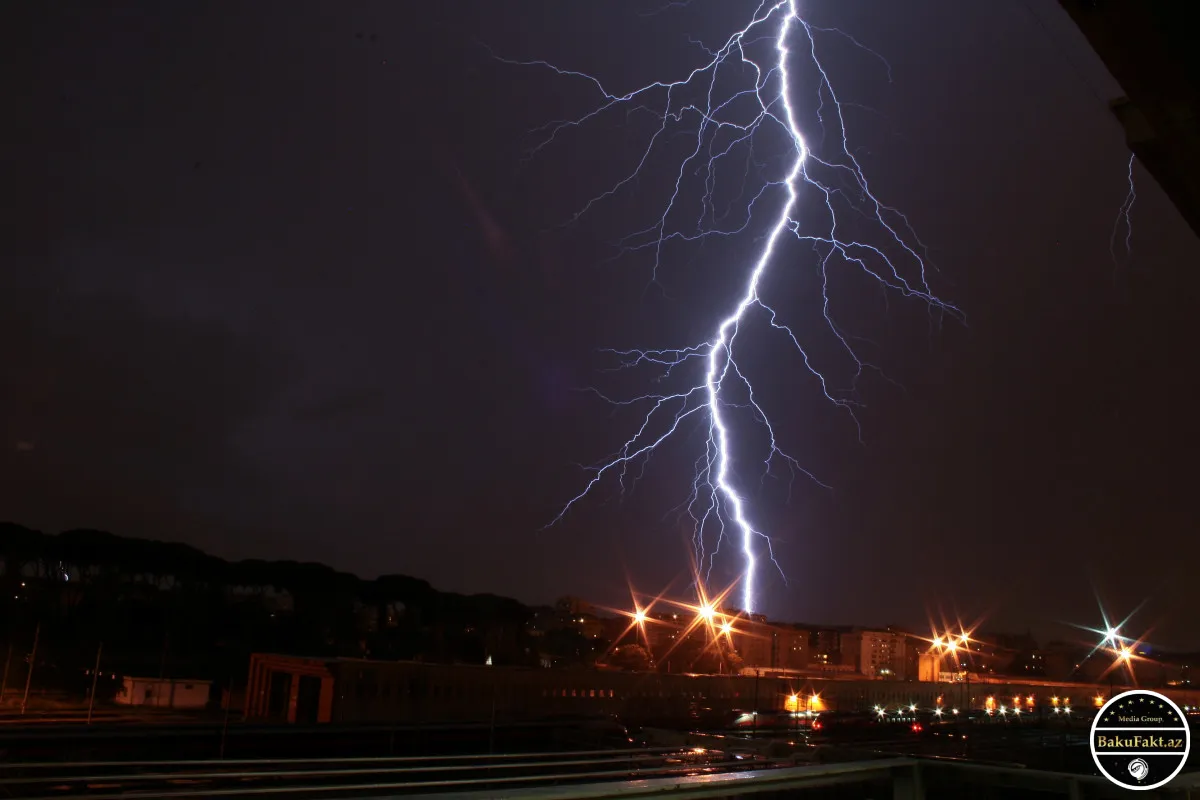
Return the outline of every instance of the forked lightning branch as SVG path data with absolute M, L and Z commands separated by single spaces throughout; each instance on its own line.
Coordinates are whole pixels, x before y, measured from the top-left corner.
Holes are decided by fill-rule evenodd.
M 675 158 L 668 167 L 675 178 L 656 217 L 622 240 L 624 249 L 653 252 L 653 281 L 675 246 L 714 237 L 739 237 L 740 258 L 726 267 L 741 277 L 739 292 L 721 300 L 727 314 L 712 320 L 711 335 L 706 341 L 658 349 L 630 348 L 609 351 L 624 366 L 652 366 L 662 371 L 658 383 L 675 389 L 611 401 L 640 409 L 640 422 L 613 454 L 594 466 L 581 491 L 567 502 L 550 525 L 558 523 L 606 479 L 624 486 L 631 467 L 638 466 L 666 441 L 699 428 L 703 433 L 684 510 L 692 525 L 696 559 L 707 574 L 733 543 L 740 559 L 741 606 L 748 612 L 756 609 L 759 563 L 765 558 L 775 562 L 771 532 L 759 526 L 747 497 L 762 473 L 777 462 L 817 480 L 777 439 L 770 414 L 753 387 L 756 377 L 739 366 L 739 348 L 752 346 L 740 333 L 749 323 L 763 324 L 793 347 L 799 357 L 779 368 L 806 370 L 825 399 L 857 420 L 855 386 L 835 387 L 810 355 L 813 344 L 795 331 L 801 327 L 778 313 L 763 284 L 768 271 L 804 265 L 819 272 L 822 299 L 806 312 L 825 326 L 856 377 L 873 366 L 856 351 L 855 340 L 836 320 L 830 278 L 835 270 L 859 270 L 886 289 L 929 305 L 936 312 L 959 318 L 959 309 L 937 297 L 930 288 L 924 247 L 903 214 L 877 197 L 848 139 L 845 107 L 820 56 L 826 42 L 850 43 L 873 59 L 883 60 L 840 30 L 815 26 L 800 16 L 795 0 L 757 4 L 743 26 L 693 64 L 628 91 L 614 91 L 597 77 L 540 61 L 507 62 L 551 69 L 597 96 L 595 107 L 581 117 L 549 125 L 534 150 L 537 154 L 606 114 L 648 109 L 659 120 L 644 149 L 603 192 L 583 202 L 569 221 L 575 221 L 602 202 L 620 202 L 657 160 Z M 731 172 L 739 181 L 756 180 L 734 215 L 717 215 L 713 199 L 719 183 Z M 749 425 L 758 425 L 767 433 L 759 465 L 735 464 L 732 455 Z M 690 174 L 704 175 L 700 218 L 680 224 Z M 738 168 L 782 146 L 777 174 Z M 792 75 L 802 67 L 815 70 L 816 89 L 798 97 Z M 820 130 L 807 137 L 799 121 L 806 111 L 817 118 Z M 687 135 L 687 153 L 673 156 L 668 141 Z M 788 240 L 804 244 L 797 250 L 784 247 Z M 859 236 L 849 234 L 851 216 Z M 862 234 L 864 218 L 872 234 Z

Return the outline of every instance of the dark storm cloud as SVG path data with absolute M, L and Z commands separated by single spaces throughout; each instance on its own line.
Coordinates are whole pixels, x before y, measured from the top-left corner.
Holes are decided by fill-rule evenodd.
M 62 280 L 54 290 L 8 285 L 0 298 L 0 419 L 4 423 L 0 452 L 0 485 L 4 486 L 6 516 L 52 530 L 69 527 L 105 527 L 169 539 L 187 538 L 229 513 L 222 499 L 233 486 L 240 492 L 261 490 L 261 482 L 238 452 L 235 439 L 239 431 L 270 406 L 287 379 L 285 360 L 259 342 L 250 344 L 218 323 L 159 315 L 120 295 L 74 291 Z
M 387 401 L 385 393 L 379 387 L 370 387 L 329 398 L 300 409 L 293 415 L 297 418 L 316 422 L 333 423 L 344 417 L 364 414 L 381 413 Z
M 696 64 L 702 42 L 721 41 L 756 3 L 470 2 L 389 4 L 245 3 L 221 7 L 183 0 L 171 4 L 25 3 L 4 31 L 12 64 L 0 74 L 12 103 L 14 201 L 3 225 L 0 517 L 53 529 L 73 525 L 183 538 L 222 554 L 317 559 L 365 574 L 406 571 L 450 590 L 506 592 L 536 602 L 569 591 L 619 603 L 627 572 L 647 590 L 667 585 L 688 561 L 671 509 L 686 496 L 695 435 L 661 454 L 633 493 L 603 493 L 556 529 L 538 532 L 588 476 L 575 465 L 612 452 L 636 421 L 575 390 L 592 382 L 625 395 L 647 390 L 642 382 L 601 371 L 600 346 L 681 346 L 709 336 L 724 286 L 753 245 L 748 240 L 668 253 L 664 293 L 649 292 L 646 259 L 612 260 L 615 240 L 656 220 L 662 169 L 575 227 L 561 224 L 637 161 L 650 118 L 617 114 L 525 161 L 534 127 L 589 111 L 597 96 L 588 83 L 494 63 L 478 46 L 596 72 L 620 92 Z M 904 210 L 936 255 L 938 290 L 967 310 L 970 326 L 931 331 L 925 311 L 867 292 L 837 298 L 845 323 L 875 342 L 870 354 L 907 388 L 865 383 L 864 446 L 816 394 L 796 362 L 749 354 L 783 441 L 836 492 L 797 479 L 790 506 L 771 481 L 753 511 L 780 539 L 780 558 L 792 582 L 770 586 L 768 612 L 774 617 L 851 622 L 921 622 L 927 602 L 1007 612 L 1016 626 L 1048 617 L 1089 620 L 1093 581 L 1130 609 L 1153 589 L 1184 596 L 1195 543 L 1171 538 L 1195 523 L 1186 473 L 1172 465 L 1200 442 L 1188 384 L 1198 248 L 1156 186 L 1139 171 L 1133 261 L 1115 273 L 1108 242 L 1123 197 L 1127 149 L 1105 102 L 1117 90 L 1056 3 L 872 2 L 806 2 L 817 23 L 843 28 L 890 60 L 891 72 L 838 36 L 824 43 L 871 185 Z M 1157 540 L 1175 556 L 1154 580 L 1125 581 L 1130 550 Z M 797 272 L 812 265 L 796 248 Z

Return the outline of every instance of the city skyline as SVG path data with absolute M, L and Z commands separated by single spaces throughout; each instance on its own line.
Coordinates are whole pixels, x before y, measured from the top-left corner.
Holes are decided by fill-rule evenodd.
M 87 527 L 190 544 L 224 558 L 282 558 L 318 562 L 365 577 L 389 572 L 417 576 L 440 588 L 551 602 L 566 587 L 615 607 L 629 589 L 686 588 L 691 551 L 687 528 L 666 513 L 687 498 L 688 449 L 663 452 L 630 492 L 602 491 L 557 528 L 541 529 L 580 488 L 578 464 L 606 454 L 629 421 L 578 389 L 644 392 L 593 354 L 602 347 L 684 344 L 707 337 L 727 296 L 712 291 L 748 253 L 713 247 L 685 252 L 665 266 L 663 293 L 648 292 L 645 261 L 612 261 L 614 235 L 655 207 L 654 183 L 601 216 L 561 230 L 562 213 L 606 185 L 641 145 L 622 120 L 529 162 L 529 130 L 590 108 L 578 84 L 498 64 L 487 50 L 576 67 L 626 90 L 692 59 L 745 11 L 702 2 L 646 16 L 644 3 L 571 8 L 533 2 L 399 9 L 350 6 L 335 20 L 309 1 L 279 14 L 250 6 L 216 18 L 186 4 L 129 14 L 110 4 L 25 8 L 38 47 L 22 50 L 8 79 L 34 109 L 15 128 L 24 139 L 7 268 L 0 282 L 0 518 L 50 532 Z M 813 23 L 842 29 L 887 59 L 887 71 L 852 47 L 829 55 L 871 180 L 911 218 L 967 326 L 932 326 L 924 312 L 859 291 L 841 312 L 891 380 L 864 379 L 861 431 L 793 386 L 800 373 L 775 350 L 749 359 L 766 376 L 761 395 L 795 454 L 830 490 L 801 477 L 764 482 L 756 513 L 773 533 L 787 582 L 761 571 L 767 618 L 861 620 L 886 607 L 902 625 L 961 607 L 1003 627 L 1099 624 L 1096 595 L 1174 649 L 1200 649 L 1186 599 L 1200 561 L 1185 457 L 1200 441 L 1187 376 L 1200 245 L 1153 179 L 1135 163 L 1131 250 L 1114 234 L 1128 193 L 1129 149 L 1106 104 L 1121 92 L 1056 2 L 987 8 L 930 0 L 918 14 L 885 3 L 853 9 L 811 3 Z
M 1114 656 L 1187 653 L 1189 649 L 1162 645 L 1140 616 L 1141 606 L 1122 616 L 1099 604 L 1093 617 L 1078 621 L 1027 620 L 1013 628 L 998 625 L 988 617 L 941 611 L 928 613 L 923 621 L 902 620 L 879 613 L 857 620 L 820 620 L 786 615 L 771 618 L 736 607 L 736 584 L 707 588 L 694 573 L 692 585 L 667 586 L 656 592 L 639 592 L 630 585 L 618 604 L 578 596 L 563 586 L 549 598 L 505 597 L 486 592 L 463 592 L 462 597 L 516 603 L 531 614 L 530 625 L 547 609 L 558 617 L 579 617 L 603 623 L 609 650 L 623 643 L 650 643 L 647 631 L 669 631 L 760 639 L 755 630 L 797 629 L 811 633 L 865 631 L 889 632 L 922 643 L 922 652 L 954 653 L 956 644 L 1023 641 L 1088 650 L 1087 655 Z M 340 594 L 362 592 L 361 600 L 377 601 L 379 591 L 415 597 L 452 594 L 417 575 L 393 574 L 369 578 L 336 570 L 325 564 L 278 559 L 227 561 L 189 545 L 116 535 L 87 528 L 50 534 L 0 520 L 0 575 L 21 587 L 14 598 L 18 606 L 37 584 L 49 589 L 83 581 L 87 583 L 115 568 L 135 580 L 139 571 L 152 576 L 156 586 L 170 590 L 194 581 L 216 585 L 231 582 L 252 593 L 259 582 L 271 591 L 272 608 L 277 611 L 290 607 L 288 581 L 299 581 L 306 591 L 326 589 Z M 669 622 L 665 629 L 655 622 Z

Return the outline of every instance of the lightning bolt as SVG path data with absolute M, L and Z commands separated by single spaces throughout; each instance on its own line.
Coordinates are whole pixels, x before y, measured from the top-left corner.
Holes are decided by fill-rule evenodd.
M 762 479 L 777 461 L 825 486 L 779 446 L 772 423 L 734 354 L 740 331 L 755 319 L 790 343 L 826 400 L 857 423 L 857 382 L 866 370 L 879 370 L 856 352 L 855 338 L 836 322 L 831 307 L 829 275 L 838 267 L 859 270 L 889 291 L 926 303 L 932 315 L 962 319 L 959 309 L 935 296 L 927 283 L 926 249 L 903 214 L 878 199 L 848 142 L 844 107 L 818 54 L 818 38 L 839 37 L 882 60 L 842 31 L 814 26 L 799 16 L 796 0 L 761 1 L 745 25 L 715 50 L 700 45 L 706 59 L 674 81 L 655 81 L 625 93 L 610 92 L 598 78 L 541 61 L 500 60 L 510 64 L 541 67 L 592 84 L 601 100 L 582 116 L 545 125 L 530 157 L 607 112 L 652 113 L 659 123 L 632 171 L 583 204 L 568 220 L 568 225 L 638 181 L 649 163 L 685 132 L 688 144 L 661 215 L 619 243 L 619 252 L 648 251 L 653 253 L 652 283 L 657 283 L 667 244 L 761 232 L 757 252 L 744 266 L 744 283 L 706 341 L 681 348 L 608 350 L 621 367 L 653 367 L 661 383 L 694 369 L 678 389 L 619 401 L 591 390 L 614 405 L 640 408 L 641 424 L 614 454 L 594 466 L 584 488 L 564 505 L 547 527 L 556 525 L 606 478 L 615 477 L 624 492 L 630 471 L 694 419 L 705 435 L 688 498 L 677 508 L 692 520 L 697 563 L 707 563 L 708 575 L 725 538 L 734 538 L 741 552 L 742 608 L 749 613 L 757 606 L 756 571 L 762 550 L 780 571 L 770 536 L 752 522 L 742 475 L 735 474 L 734 454 L 738 433 L 732 422 L 740 412 L 766 431 Z M 790 237 L 812 249 L 821 280 L 821 319 L 854 372 L 849 388 L 836 389 L 810 356 L 809 347 L 764 297 L 763 278 L 780 259 L 781 244 Z M 792 96 L 792 59 L 805 60 L 816 83 L 815 114 L 823 133 L 815 149 L 803 135 Z M 719 166 L 742 155 L 745 160 L 738 215 L 731 208 L 718 214 L 715 196 Z M 692 177 L 703 176 L 699 218 L 686 227 L 679 220 L 690 168 Z M 784 166 L 773 173 L 756 156 L 784 144 Z M 811 199 L 823 218 L 818 224 L 798 218 L 803 199 Z M 759 187 L 750 195 L 751 163 L 758 166 Z M 854 236 L 849 215 L 868 229 Z M 782 203 L 776 213 L 764 209 L 773 200 Z M 818 152 L 832 139 L 831 155 Z
M 1126 258 L 1130 257 L 1132 253 L 1132 227 L 1131 212 L 1136 199 L 1136 195 L 1133 168 L 1136 156 L 1132 153 L 1129 159 L 1127 171 L 1128 189 L 1125 199 L 1119 210 L 1110 239 L 1110 249 L 1114 262 L 1119 268 L 1120 264 L 1116 251 L 1118 238 L 1123 223 L 1125 232 L 1124 242 Z

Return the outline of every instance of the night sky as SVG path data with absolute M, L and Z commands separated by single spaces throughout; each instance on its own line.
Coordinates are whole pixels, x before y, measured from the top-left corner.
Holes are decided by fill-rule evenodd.
M 686 497 L 696 437 L 663 451 L 623 501 L 609 483 L 552 529 L 540 530 L 588 478 L 578 467 L 615 450 L 637 421 L 576 390 L 589 384 L 621 397 L 652 388 L 637 376 L 606 373 L 598 347 L 681 346 L 705 339 L 729 301 L 728 282 L 755 252 L 753 240 L 668 251 L 655 288 L 645 254 L 612 261 L 614 240 L 653 221 L 668 188 L 661 170 L 571 228 L 556 226 L 636 163 L 648 126 L 617 113 L 524 161 L 535 126 L 587 112 L 598 98 L 585 81 L 491 61 L 487 50 L 590 72 L 622 92 L 703 63 L 689 36 L 713 44 L 741 25 L 756 3 L 700 2 L 650 15 L 662 2 L 241 3 L 178 3 L 28 3 L 5 24 L 15 174 L 0 295 L 0 517 L 49 531 L 83 527 L 192 543 L 221 556 L 312 559 L 365 576 L 405 572 L 454 591 L 489 591 L 541 603 L 566 592 L 621 603 L 628 577 L 639 590 L 686 589 L 688 534 L 667 512 Z M 810 2 L 808 19 L 847 31 L 892 65 L 831 39 L 824 60 L 844 100 L 855 150 L 881 198 L 905 210 L 939 268 L 933 288 L 967 312 L 967 324 L 932 325 L 923 306 L 850 282 L 834 302 L 896 385 L 870 376 L 861 385 L 863 444 L 847 416 L 826 404 L 787 351 L 772 346 L 746 357 L 783 445 L 825 483 L 769 481 L 751 497 L 751 514 L 774 535 L 787 580 L 766 580 L 763 610 L 772 617 L 813 622 L 918 625 L 939 609 L 998 627 L 1054 634 L 1056 620 L 1100 625 L 1093 586 L 1118 618 L 1150 598 L 1130 629 L 1164 645 L 1200 647 L 1200 632 L 1188 623 L 1200 562 L 1192 457 L 1200 438 L 1192 386 L 1200 244 L 1148 174 L 1137 166 L 1132 257 L 1109 244 L 1127 188 L 1124 137 L 1106 102 L 1121 92 L 1056 2 Z M 810 314 L 812 254 L 794 245 L 779 262 L 795 274 L 793 321 Z

